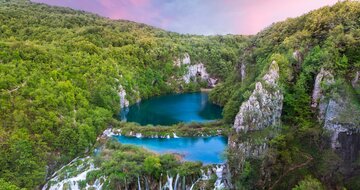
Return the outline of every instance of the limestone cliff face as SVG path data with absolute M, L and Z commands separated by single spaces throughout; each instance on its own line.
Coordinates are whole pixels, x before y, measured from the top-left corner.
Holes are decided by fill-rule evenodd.
M 196 79 L 199 78 L 203 81 L 207 81 L 208 82 L 208 86 L 212 88 L 217 84 L 218 81 L 219 80 L 213 77 L 210 77 L 209 73 L 208 73 L 204 64 L 200 62 L 195 64 L 191 64 L 191 59 L 189 54 L 187 53 L 185 53 L 182 59 L 177 58 L 174 62 L 174 66 L 181 67 L 183 66 L 186 67 L 186 71 L 184 75 L 182 77 L 182 81 L 183 81 L 187 84 L 191 82 L 192 81 L 197 82 Z
M 209 74 L 208 74 L 204 65 L 205 64 L 199 63 L 198 64 L 190 65 L 187 67 L 187 71 L 185 75 L 183 77 L 184 82 L 186 83 L 190 83 L 191 79 L 197 80 L 196 79 L 196 77 L 200 77 L 203 80 L 208 80 L 209 78 Z
M 231 166 L 230 171 L 233 176 L 239 175 L 243 169 L 246 158 L 260 158 L 264 155 L 268 148 L 268 141 L 277 134 L 276 126 L 280 124 L 280 120 L 283 104 L 283 93 L 280 88 L 279 83 L 279 68 L 277 63 L 273 61 L 270 66 L 268 72 L 263 76 L 262 80 L 256 83 L 256 86 L 248 100 L 243 102 L 235 119 L 233 127 L 237 132 L 231 135 L 230 134 L 228 144 L 230 153 L 232 156 L 228 159 Z M 264 130 L 269 127 L 273 127 L 275 128 L 264 132 Z M 245 133 L 249 133 L 250 135 L 245 135 Z
M 174 65 L 179 67 L 183 65 L 189 65 L 191 62 L 190 55 L 187 53 L 184 54 L 182 59 L 178 58 L 174 61 Z
M 257 82 L 255 88 L 253 92 L 247 101 L 243 102 L 235 119 L 233 127 L 237 132 L 244 131 L 246 132 L 250 130 L 260 130 L 266 127 L 276 125 L 280 123 L 280 120 L 283 103 L 283 94 L 280 89 L 278 84 L 279 74 L 279 68 L 276 62 L 274 60 L 271 65 L 267 74 L 263 77 L 263 81 Z
M 317 109 L 319 121 L 330 135 L 331 148 L 338 153 L 344 164 L 342 166 L 345 171 L 351 171 L 352 169 L 351 164 L 358 159 L 360 151 L 360 111 L 358 106 L 354 105 L 354 98 L 349 95 L 349 93 L 343 93 L 341 95 L 330 85 L 334 84 L 334 76 L 328 71 L 321 69 L 316 78 L 312 98 L 312 107 Z M 330 92 L 324 92 L 323 87 L 330 89 Z
M 119 93 L 118 93 L 120 100 L 120 107 L 121 109 L 129 106 L 129 102 L 126 98 L 126 92 L 124 88 L 123 89 L 122 85 L 119 85 L 118 90 Z
M 348 97 L 333 97 L 328 100 L 324 99 L 320 102 L 319 107 L 324 110 L 318 113 L 323 114 L 318 117 L 323 119 L 321 121 L 324 127 L 330 136 L 331 148 L 338 154 L 342 161 L 342 165 L 340 166 L 340 170 L 345 173 L 351 172 L 356 168 L 352 165 L 359 159 L 360 151 L 360 111 L 349 101 Z
M 334 83 L 334 76 L 328 71 L 322 68 L 321 69 L 321 70 L 316 77 L 315 81 L 314 88 L 312 96 L 312 103 L 311 107 L 316 108 L 321 98 L 323 98 L 321 87 L 322 82 L 325 85 L 330 85 Z M 320 115 L 322 115 L 321 113 Z

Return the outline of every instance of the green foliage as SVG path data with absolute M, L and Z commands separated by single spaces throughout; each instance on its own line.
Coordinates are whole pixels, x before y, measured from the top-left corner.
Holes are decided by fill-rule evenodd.
M 258 185 L 256 183 L 260 176 L 260 164 L 261 164 L 260 160 L 252 160 L 251 163 L 249 161 L 245 161 L 243 171 L 240 177 L 238 181 L 237 179 L 235 186 L 236 184 L 237 189 L 241 190 L 252 189 L 256 189 L 254 188 Z
M 311 177 L 306 177 L 304 180 L 300 181 L 300 183 L 295 187 L 291 189 L 293 190 L 323 190 L 325 189 L 319 180 L 315 179 Z
M 275 54 L 271 56 L 270 60 L 275 60 L 279 67 L 280 76 L 280 80 L 279 78 L 281 84 L 286 85 L 291 81 L 292 81 L 293 77 L 293 68 L 289 61 L 289 59 L 283 55 L 277 54 Z
M 252 179 L 264 189 L 285 189 L 298 183 L 308 175 L 321 179 L 324 184 L 333 187 L 335 183 L 338 189 L 342 187 L 347 175 L 340 168 L 345 165 L 333 150 L 329 150 L 328 137 L 324 135 L 323 124 L 319 122 L 318 108 L 311 108 L 315 78 L 322 69 L 332 74 L 335 82 L 331 84 L 321 83 L 321 89 L 325 99 L 334 98 L 341 99 L 353 103 L 341 105 L 344 110 L 339 114 L 338 123 L 354 123 L 357 127 L 358 119 L 353 115 L 358 115 L 355 107 L 359 106 L 358 87 L 351 87 L 350 82 L 354 79 L 355 72 L 359 71 L 359 42 L 359 27 L 360 3 L 356 1 L 337 2 L 333 7 L 325 7 L 311 12 L 300 17 L 276 23 L 252 37 L 245 52 L 247 59 L 242 59 L 236 67 L 236 71 L 232 72 L 223 84 L 215 88 L 210 98 L 224 105 L 224 110 L 223 114 L 226 122 L 232 124 L 240 105 L 253 90 L 250 86 L 260 81 L 264 73 L 268 72 L 268 67 L 273 60 L 277 61 L 280 69 L 280 83 L 284 98 L 280 130 L 280 135 L 273 139 L 269 136 L 270 141 L 268 150 L 262 161 L 261 169 L 267 176 L 261 178 L 249 177 L 248 183 L 252 183 Z M 230 151 L 229 156 L 230 166 L 235 170 L 241 170 L 241 156 L 238 152 Z M 310 179 L 306 179 L 296 188 L 301 189 L 324 189 L 320 182 Z M 232 172 L 234 181 L 241 181 L 244 176 L 248 176 L 251 167 L 254 161 L 248 160 L 250 164 L 245 166 L 243 173 Z M 241 133 L 232 136 L 233 140 L 241 142 L 256 138 L 256 132 L 248 132 L 246 137 Z M 246 65 L 246 77 L 244 81 L 239 68 L 244 64 Z M 235 188 L 246 186 L 247 182 L 239 182 Z M 357 171 L 350 175 L 358 175 Z M 353 181 L 348 184 L 357 185 Z M 251 185 L 247 189 L 255 187 Z M 255 144 L 251 141 L 251 145 Z
M 167 154 L 157 155 L 144 149 L 129 145 L 122 145 L 115 141 L 110 141 L 102 151 L 99 157 L 100 161 L 99 165 L 101 170 L 97 170 L 87 173 L 87 182 L 93 181 L 97 178 L 98 179 L 102 176 L 109 176 L 104 183 L 104 189 L 114 189 L 125 188 L 137 185 L 138 176 L 143 187 L 147 184 L 151 185 L 152 189 L 158 189 L 158 182 L 161 181 L 164 185 L 167 175 L 174 177 L 178 174 L 189 182 L 198 179 L 201 175 L 202 164 L 198 162 L 195 163 L 191 162 L 183 162 L 173 154 Z
M 120 122 L 116 120 L 112 120 L 111 125 L 116 129 L 120 129 L 123 135 L 129 135 L 133 132 L 141 133 L 144 137 L 163 136 L 163 137 L 168 135 L 173 138 L 175 132 L 177 136 L 183 136 L 192 137 L 205 135 L 209 136 L 222 135 L 226 135 L 230 132 L 230 128 L 221 121 L 208 122 L 204 123 L 195 123 L 197 122 L 189 123 L 180 123 L 169 126 L 152 126 L 154 125 L 141 126 L 137 123 L 127 122 Z
M 284 170 L 303 161 L 303 155 L 310 155 L 319 159 L 327 154 L 320 139 L 321 129 L 318 124 L 315 112 L 311 108 L 311 94 L 315 77 L 321 68 L 331 71 L 335 77 L 344 79 L 339 88 L 348 82 L 355 72 L 360 69 L 360 31 L 359 27 L 360 3 L 355 1 L 340 2 L 331 7 L 325 7 L 297 18 L 274 24 L 254 36 L 248 37 L 232 35 L 220 36 L 204 36 L 182 35 L 127 21 L 114 21 L 91 14 L 66 8 L 54 7 L 22 0 L 7 1 L 1 0 L 0 5 L 0 110 L 0 166 L 0 186 L 15 188 L 12 184 L 31 189 L 43 183 L 46 175 L 45 166 L 50 163 L 57 163 L 56 167 L 89 150 L 99 134 L 105 129 L 120 110 L 118 93 L 120 84 L 127 92 L 126 98 L 133 104 L 139 98 L 145 99 L 156 95 L 180 90 L 177 81 L 184 73 L 184 68 L 174 67 L 173 61 L 187 53 L 191 56 L 192 63 L 203 62 L 211 76 L 219 78 L 222 83 L 211 92 L 210 99 L 224 107 L 223 117 L 226 122 L 231 124 L 242 102 L 246 100 L 254 89 L 254 85 L 267 70 L 272 60 L 276 60 L 280 68 L 280 79 L 284 95 L 282 135 L 271 141 L 273 146 L 268 157 L 268 163 L 274 163 L 272 177 L 277 179 Z M 107 156 L 99 158 L 98 163 L 104 173 L 109 176 L 104 188 L 113 189 L 135 183 L 139 174 L 145 174 L 149 177 L 160 178 L 163 172 L 187 174 L 193 182 L 198 177 L 199 163 L 190 163 L 182 164 L 172 156 L 157 156 L 133 147 L 110 143 L 107 148 L 118 150 L 109 151 Z M 241 179 L 250 184 L 255 184 L 256 173 L 251 162 Z M 205 84 L 191 83 L 183 86 L 183 90 L 192 91 L 197 90 Z M 295 175 L 288 178 L 290 184 L 296 184 L 300 177 Z M 298 174 L 311 173 L 319 174 L 309 169 L 301 169 Z M 100 174 L 92 171 L 89 175 L 90 181 Z M 315 164 L 321 169 L 336 165 L 329 162 L 326 166 Z M 347 87 L 352 93 L 357 98 L 359 92 L 354 91 L 351 87 Z M 296 50 L 300 53 L 299 58 L 291 57 Z M 299 183 L 299 188 L 307 187 L 308 182 Z M 351 98 L 356 106 L 358 102 L 355 98 Z M 310 184 L 317 184 L 312 180 L 308 180 Z
M 20 187 L 32 188 L 37 184 L 43 182 L 44 178 L 45 172 L 44 168 L 46 163 L 44 159 L 45 155 L 44 143 L 41 141 L 39 136 L 31 137 L 25 129 L 14 131 L 10 137 L 5 136 L 4 140 L 7 140 L 0 144 L 0 154 L 2 155 L 0 158 L 1 168 L 0 174 L 4 180 L 8 181 Z
M 0 178 L 0 186 L 2 190 L 21 190 L 20 188 L 15 185 L 11 184 L 12 183 L 7 182 L 4 180 Z
M 150 156 L 146 158 L 145 157 L 144 164 L 144 169 L 147 174 L 151 176 L 158 177 L 159 177 L 160 173 L 161 166 L 160 159 L 159 157 L 154 156 Z
M 120 84 L 126 90 L 129 103 L 135 103 L 139 98 L 144 99 L 154 96 L 179 90 L 180 85 L 177 81 L 184 73 L 184 69 L 178 69 L 172 62 L 186 53 L 190 54 L 192 63 L 203 62 L 211 75 L 223 80 L 234 66 L 247 38 L 242 36 L 229 35 L 225 36 L 206 36 L 182 35 L 127 21 L 116 21 L 80 11 L 75 11 L 68 8 L 53 7 L 24 0 L 2 1 L 0 3 L 0 96 L 0 140 L 1 163 L 4 169 L 0 170 L 0 177 L 21 187 L 33 188 L 43 183 L 45 176 L 45 165 L 51 163 L 50 171 L 89 150 L 96 140 L 97 136 L 107 127 L 112 117 L 116 117 L 120 110 L 118 93 Z M 183 86 L 182 90 L 195 91 L 205 84 L 192 83 Z M 124 175 L 114 175 L 113 178 L 124 179 Z M 16 153 L 15 148 L 21 149 L 23 153 Z M 26 133 L 20 138 L 18 132 Z M 13 159 L 18 155 L 21 159 Z

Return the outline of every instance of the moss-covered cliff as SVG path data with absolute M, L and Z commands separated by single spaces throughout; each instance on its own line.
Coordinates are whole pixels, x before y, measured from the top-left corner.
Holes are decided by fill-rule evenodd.
M 234 122 L 234 129 L 229 142 L 229 163 L 233 174 L 232 179 L 235 189 L 290 189 L 302 180 L 304 184 L 310 183 L 313 187 L 299 185 L 298 188 L 317 188 L 338 189 L 344 187 L 351 189 L 358 189 L 359 171 L 359 133 L 360 103 L 358 82 L 358 72 L 360 68 L 360 27 L 360 3 L 356 1 L 347 1 L 338 3 L 331 7 L 325 7 L 311 12 L 298 18 L 288 20 L 274 24 L 256 35 L 252 38 L 240 57 L 240 61 L 236 67 L 238 69 L 230 75 L 225 82 L 215 88 L 210 95 L 213 100 L 225 106 L 224 112 L 225 120 L 230 123 Z M 265 76 L 270 72 L 269 65 L 275 61 L 279 67 L 278 90 L 273 89 L 274 85 L 266 85 L 263 90 Z M 271 83 L 272 79 L 268 79 L 266 83 Z

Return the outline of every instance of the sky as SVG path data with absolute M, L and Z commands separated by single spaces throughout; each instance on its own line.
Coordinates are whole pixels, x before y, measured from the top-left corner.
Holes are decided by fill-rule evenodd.
M 243 35 L 255 34 L 275 22 L 285 20 L 286 18 L 299 16 L 312 10 L 328 5 L 332 5 L 339 0 L 31 0 L 34 2 L 45 3 L 51 5 L 64 6 L 79 10 L 83 10 L 113 19 L 123 19 L 143 23 L 171 31 L 183 33 L 209 35 L 222 34 L 245 34 Z

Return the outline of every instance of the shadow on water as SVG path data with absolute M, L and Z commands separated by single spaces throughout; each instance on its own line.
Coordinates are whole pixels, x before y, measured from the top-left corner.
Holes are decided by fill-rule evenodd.
M 125 121 L 138 123 L 142 125 L 152 124 L 153 125 L 171 125 L 176 124 L 182 122 L 186 123 L 195 122 L 205 122 L 218 119 L 221 119 L 222 108 L 208 101 L 208 94 L 203 92 L 198 93 L 173 94 L 162 96 L 154 97 L 136 104 L 132 105 L 129 108 L 125 108 L 120 114 L 120 119 Z

